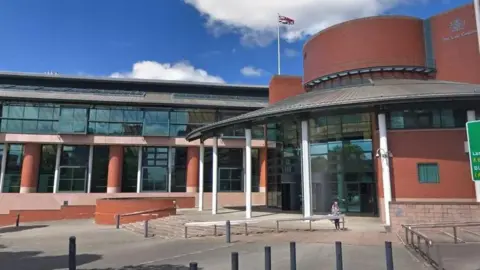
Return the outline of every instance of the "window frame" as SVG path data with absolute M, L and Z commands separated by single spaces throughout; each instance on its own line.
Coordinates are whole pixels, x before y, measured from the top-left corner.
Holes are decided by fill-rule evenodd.
M 421 163 L 417 163 L 417 179 L 420 184 L 440 184 L 440 171 L 439 164 L 436 162 L 419 162 Z M 434 166 L 436 175 L 436 179 L 431 180 L 431 179 L 426 180 L 422 180 L 422 174 L 423 176 L 422 169 L 432 169 L 430 168 L 422 168 L 425 166 Z M 428 175 L 428 171 L 426 174 Z

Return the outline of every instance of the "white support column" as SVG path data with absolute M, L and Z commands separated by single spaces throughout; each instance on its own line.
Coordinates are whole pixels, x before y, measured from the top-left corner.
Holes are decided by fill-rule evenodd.
M 62 145 L 58 144 L 57 147 L 56 157 L 54 175 L 54 180 L 53 193 L 58 193 L 59 189 L 60 173 L 60 164 L 62 149 Z
M 390 153 L 388 147 L 387 135 L 386 122 L 386 117 L 384 113 L 380 113 L 378 116 L 379 140 L 379 145 L 380 147 L 378 151 L 379 157 L 381 159 L 382 171 L 382 180 L 384 197 L 385 225 L 389 227 L 391 222 L 390 217 L 390 211 L 389 206 L 392 199 L 391 189 L 390 160 Z
M 3 188 L 5 176 L 6 167 L 7 163 L 8 153 L 8 145 L 9 144 L 5 143 L 3 149 L 1 164 L 0 173 L 0 193 L 4 192 L 3 191 Z
M 311 196 L 312 192 L 311 185 L 311 180 L 310 157 L 310 151 L 309 134 L 308 121 L 304 120 L 301 123 L 302 152 L 302 163 L 301 161 L 302 168 L 302 176 L 303 198 L 303 209 L 304 217 L 312 217 L 312 201 Z
M 89 150 L 89 156 L 88 167 L 87 184 L 87 188 L 86 192 L 89 193 L 91 192 L 92 173 L 93 163 L 94 145 L 90 145 Z
M 199 152 L 199 181 L 198 200 L 198 209 L 199 211 L 203 211 L 204 188 L 204 162 L 205 150 L 204 143 L 202 142 L 200 143 Z
M 475 188 L 476 200 L 478 202 L 480 202 L 480 182 L 478 181 L 474 181 Z M 475 121 L 476 119 L 476 114 L 475 110 L 468 110 L 467 113 L 467 122 L 470 121 Z
M 139 146 L 138 158 L 137 165 L 137 193 L 141 193 L 142 191 L 142 177 L 143 179 L 142 170 L 142 161 L 143 151 L 142 146 Z
M 246 214 L 246 218 L 249 219 L 252 217 L 252 134 L 251 129 L 245 129 L 245 136 L 246 140 L 245 151 L 245 186 Z
M 167 178 L 168 184 L 167 189 L 169 193 L 171 192 L 172 180 L 172 175 L 173 167 L 172 169 L 173 161 L 173 157 L 172 152 L 173 148 L 169 146 L 168 151 L 167 165 L 168 171 L 168 180 Z
M 212 213 L 213 215 L 217 214 L 218 200 L 218 138 L 214 136 L 213 140 L 212 155 Z

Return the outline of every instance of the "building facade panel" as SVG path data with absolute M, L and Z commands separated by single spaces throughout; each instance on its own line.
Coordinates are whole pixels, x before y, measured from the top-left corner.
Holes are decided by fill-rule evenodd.
M 469 199 L 473 201 L 475 198 L 475 190 L 474 185 L 471 179 L 468 156 L 465 152 L 464 143 L 466 139 L 465 129 L 459 129 L 443 130 L 433 129 L 431 130 L 415 130 L 393 131 L 388 131 L 388 141 L 390 150 L 393 156 L 391 160 L 392 166 L 392 192 L 396 200 L 412 199 L 419 200 L 438 200 Z M 421 167 L 423 164 L 435 166 L 438 170 L 438 178 L 428 182 L 422 182 L 422 175 Z
M 480 84 L 480 56 L 478 42 L 478 31 L 476 28 L 475 16 L 473 4 L 469 4 L 458 8 L 435 16 L 430 19 L 431 23 L 433 49 L 437 71 L 436 79 L 441 80 L 473 83 Z
M 302 78 L 297 76 L 282 76 L 276 75 L 278 76 L 273 76 L 270 82 L 269 87 L 269 104 L 272 104 L 287 98 L 290 97 L 305 93 L 305 90 L 302 83 Z
M 384 17 L 374 17 L 354 20 L 330 27 L 313 37 L 305 44 L 303 53 L 304 61 L 304 83 L 308 82 L 323 76 L 349 70 L 360 69 L 367 67 L 388 66 L 424 66 L 426 58 L 423 37 L 423 25 L 420 19 L 408 17 L 386 16 Z

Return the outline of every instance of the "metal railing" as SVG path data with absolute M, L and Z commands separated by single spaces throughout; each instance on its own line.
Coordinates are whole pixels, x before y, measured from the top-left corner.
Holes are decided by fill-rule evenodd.
M 444 269 L 443 264 L 442 256 L 440 248 L 441 243 L 440 241 L 436 241 L 424 233 L 420 232 L 421 229 L 440 229 L 451 228 L 451 234 L 442 230 L 441 233 L 449 236 L 454 244 L 464 243 L 466 242 L 458 237 L 458 231 L 465 227 L 480 227 L 480 222 L 448 222 L 444 223 L 429 223 L 421 224 L 401 225 L 405 233 L 405 245 L 418 253 L 424 258 L 433 266 L 438 269 Z M 470 233 L 475 234 L 480 238 L 480 233 L 476 233 L 465 230 Z
M 121 217 L 140 216 L 147 217 L 144 221 L 143 219 L 144 224 L 143 229 L 143 234 L 145 238 L 149 238 L 149 220 L 156 218 L 159 216 L 158 212 L 175 210 L 176 209 L 175 204 L 173 207 L 167 208 L 161 208 L 148 210 L 129 213 L 120 214 L 116 214 L 115 217 L 115 221 L 116 229 L 120 229 L 121 221 Z M 139 221 L 135 221 L 133 222 L 137 222 Z

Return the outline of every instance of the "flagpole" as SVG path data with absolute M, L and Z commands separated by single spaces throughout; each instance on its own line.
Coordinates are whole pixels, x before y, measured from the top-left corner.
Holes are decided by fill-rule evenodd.
M 280 16 L 278 13 L 277 20 L 277 72 L 279 76 L 281 73 L 281 62 L 280 45 L 280 24 L 279 20 Z
M 476 22 L 477 33 L 478 39 L 479 53 L 480 55 L 480 0 L 474 0 L 474 6 Z

